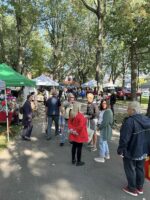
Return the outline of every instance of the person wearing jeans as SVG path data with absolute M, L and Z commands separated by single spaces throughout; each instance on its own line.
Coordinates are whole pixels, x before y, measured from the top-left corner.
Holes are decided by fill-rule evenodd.
M 55 125 L 55 135 L 58 135 L 59 127 L 59 115 L 50 115 L 52 116 L 48 116 L 48 126 L 47 135 L 47 139 L 50 139 L 51 137 L 51 129 L 53 121 L 54 121 Z
M 100 157 L 104 158 L 109 159 L 110 155 L 109 151 L 108 142 L 105 140 L 104 142 L 103 137 L 101 134 L 99 141 L 99 153 Z
M 124 157 L 123 160 L 124 168 L 125 172 L 128 182 L 128 187 L 134 194 L 135 188 L 135 187 L 142 191 L 143 192 L 141 189 L 143 188 L 144 180 L 144 168 L 143 168 L 145 160 L 144 159 L 140 160 L 132 160 Z M 135 168 L 136 170 L 136 177 L 135 174 Z
M 59 134 L 58 131 L 59 133 L 59 118 L 60 108 L 61 104 L 60 101 L 57 96 L 57 92 L 56 90 L 52 90 L 52 97 L 47 100 L 46 105 L 46 120 L 48 117 L 48 125 L 47 136 L 47 140 L 50 140 L 51 138 L 51 131 L 53 120 L 55 124 L 55 136 Z
M 106 100 L 102 100 L 100 106 L 100 110 L 98 122 L 98 126 L 100 131 L 99 148 L 99 157 L 95 158 L 94 157 L 95 162 L 99 162 L 104 163 L 105 161 L 105 159 L 110 159 L 110 156 L 108 142 L 111 138 L 112 134 L 112 127 L 111 127 L 113 123 L 113 114 L 111 110 L 111 109 L 108 108 L 108 105 Z
M 123 159 L 124 170 L 126 175 L 127 181 L 127 186 L 123 187 L 122 190 L 127 193 L 133 196 L 137 196 L 141 194 L 143 194 L 144 176 L 144 165 L 145 159 L 149 154 L 150 156 L 150 138 L 149 134 L 150 126 L 150 118 L 147 117 L 141 114 L 141 107 L 139 102 L 135 101 L 134 101 L 130 103 L 129 102 L 127 110 L 128 115 L 129 116 L 125 118 L 122 124 L 120 131 L 120 136 L 119 145 L 117 151 L 118 155 Z
M 63 112 L 63 117 L 65 121 L 65 124 L 63 124 L 63 128 L 61 128 L 60 139 L 60 146 L 64 146 L 66 140 L 68 136 L 67 133 L 68 135 L 68 122 L 70 110 L 72 109 L 73 105 L 76 101 L 75 102 L 75 97 L 73 93 L 69 93 L 67 96 L 68 99 L 66 100 L 62 103 L 61 112 Z M 62 124 L 62 122 L 60 119 L 60 124 Z
M 24 127 L 22 133 L 22 138 L 23 140 L 27 140 L 30 141 L 31 133 L 33 128 L 32 121 L 32 111 L 31 104 L 32 98 L 33 98 L 31 94 L 27 96 L 27 100 L 24 104 L 22 108 L 23 116 L 23 118 L 22 123 Z

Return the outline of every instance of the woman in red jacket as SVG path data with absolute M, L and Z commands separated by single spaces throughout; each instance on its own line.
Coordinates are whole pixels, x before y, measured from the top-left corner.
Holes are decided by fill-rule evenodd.
M 86 126 L 87 120 L 82 113 L 79 112 L 80 108 L 78 103 L 76 103 L 73 105 L 73 109 L 70 112 L 70 116 L 68 122 L 68 126 L 70 134 L 69 137 L 70 142 L 71 140 L 72 146 L 72 164 L 75 164 L 76 162 L 76 166 L 81 166 L 85 164 L 85 163 L 81 161 L 81 157 L 82 147 L 84 142 L 88 142 L 88 137 L 87 128 Z

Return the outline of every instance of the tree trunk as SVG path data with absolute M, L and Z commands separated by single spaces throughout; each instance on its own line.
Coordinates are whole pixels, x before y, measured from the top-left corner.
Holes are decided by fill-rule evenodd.
M 122 86 L 124 89 L 125 85 L 125 75 L 126 71 L 125 58 L 123 56 L 122 66 L 123 64 L 123 73 Z
M 103 36 L 102 31 L 103 27 L 102 29 L 103 23 L 101 16 L 99 19 L 98 17 L 98 38 L 97 42 L 96 57 L 96 74 L 95 76 L 97 83 L 98 86 L 99 84 L 102 85 L 102 40 Z
M 5 49 L 4 38 L 3 37 L 5 33 L 4 32 L 4 25 L 3 14 L 2 16 L 1 24 L 0 33 L 0 39 L 1 53 L 1 60 L 2 58 L 1 62 L 4 63 L 5 61 L 5 55 L 6 57 L 5 53 Z
M 22 25 L 22 20 L 20 16 L 16 15 L 17 27 L 17 33 L 18 39 L 17 37 L 18 51 L 18 57 L 16 69 L 18 72 L 21 72 L 23 65 L 23 54 L 22 39 L 21 34 L 22 30 L 21 23 Z
M 22 15 L 21 17 L 22 13 L 21 2 L 20 0 L 19 1 L 15 1 L 14 3 L 15 13 L 16 20 L 17 34 L 17 48 L 18 54 L 16 68 L 15 66 L 16 71 L 20 72 L 21 73 L 23 66 L 23 54 L 24 50 L 23 52 L 22 39 Z
M 97 0 L 96 5 L 96 9 L 88 5 L 85 0 L 81 0 L 86 8 L 95 14 L 96 14 L 98 22 L 98 31 L 97 38 L 96 55 L 96 72 L 95 77 L 98 86 L 102 87 L 103 77 L 102 70 L 103 60 L 102 62 L 103 54 L 103 46 L 104 30 L 104 18 L 106 14 L 106 0 Z M 103 88 L 98 88 L 101 89 Z
M 131 98 L 133 101 L 137 99 L 136 95 L 137 81 L 137 67 L 135 59 L 135 54 L 136 50 L 135 48 L 135 44 L 132 43 L 130 49 L 131 63 Z
M 100 90 L 102 90 L 103 78 L 103 74 L 102 70 L 103 64 L 103 54 L 104 49 L 103 45 L 104 37 L 104 18 L 106 14 L 106 0 L 99 0 L 98 3 L 97 13 L 98 25 L 98 38 L 97 43 L 96 60 L 96 77 L 97 85 L 98 85 Z
M 150 94 L 149 95 L 149 101 L 148 103 L 147 114 L 146 114 L 149 118 L 150 116 Z M 150 92 L 150 88 L 149 91 Z

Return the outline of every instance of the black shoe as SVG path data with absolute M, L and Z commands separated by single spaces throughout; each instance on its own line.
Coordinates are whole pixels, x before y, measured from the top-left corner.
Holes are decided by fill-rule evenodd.
M 26 136 L 22 136 L 22 139 L 27 141 L 31 141 L 31 139 L 30 138 Z
M 74 160 L 73 159 L 72 164 L 75 164 L 76 162 L 76 160 Z
M 51 140 L 51 137 L 47 137 L 46 140 Z
M 77 166 L 81 166 L 85 164 L 85 162 L 79 161 L 81 162 L 77 162 L 76 165 Z
M 60 146 L 64 146 L 64 143 L 60 143 Z

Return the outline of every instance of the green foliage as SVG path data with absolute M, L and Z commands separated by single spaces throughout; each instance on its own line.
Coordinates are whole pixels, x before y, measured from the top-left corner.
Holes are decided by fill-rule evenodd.
M 32 71 L 34 77 L 39 75 L 45 71 L 53 74 L 54 78 L 61 80 L 67 75 L 72 74 L 78 81 L 82 82 L 95 77 L 95 72 L 96 58 L 98 29 L 97 22 L 98 22 L 95 13 L 91 12 L 84 6 L 82 1 L 71 0 L 33 0 L 29 1 L 23 0 L 22 1 L 16 0 L 4 0 L 0 2 L 0 63 L 5 62 L 16 68 L 18 62 L 19 40 L 22 50 L 23 48 L 22 62 L 23 60 L 22 72 L 26 72 L 28 69 Z M 120 0 L 114 1 L 107 1 L 106 14 L 104 18 L 104 30 L 105 40 L 103 40 L 103 54 L 104 56 L 102 74 L 110 73 L 111 79 L 115 81 L 120 76 L 122 76 L 124 69 L 124 63 L 130 73 L 130 64 L 126 65 L 130 60 L 130 47 L 134 42 L 136 49 L 135 59 L 140 71 L 146 73 L 150 72 L 150 59 L 149 55 L 150 51 L 148 44 L 150 39 L 149 35 L 150 31 L 150 4 L 148 0 L 128 0 L 124 1 Z M 98 2 L 104 3 L 104 0 L 85 0 L 86 3 L 94 9 L 96 10 Z

